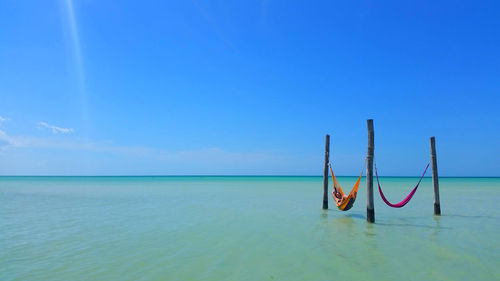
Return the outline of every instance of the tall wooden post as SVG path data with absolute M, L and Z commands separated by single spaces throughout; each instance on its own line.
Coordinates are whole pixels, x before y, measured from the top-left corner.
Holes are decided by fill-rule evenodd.
M 431 166 L 432 164 L 432 176 L 434 191 L 434 215 L 440 215 L 441 213 L 440 207 L 439 186 L 438 172 L 437 161 L 436 151 L 435 144 L 435 137 L 431 137 L 430 140 Z
M 367 119 L 368 137 L 368 147 L 366 159 L 367 168 L 366 171 L 367 196 L 367 221 L 373 223 L 375 222 L 374 208 L 373 191 L 373 172 L 374 150 L 374 128 L 372 119 Z
M 323 209 L 328 209 L 328 171 L 330 143 L 330 137 L 327 133 L 325 143 L 325 158 L 324 162 L 323 187 Z

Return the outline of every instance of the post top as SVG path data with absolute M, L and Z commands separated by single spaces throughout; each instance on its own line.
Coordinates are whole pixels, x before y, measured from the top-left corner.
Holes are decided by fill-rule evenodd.
M 367 122 L 368 129 L 369 131 L 373 131 L 373 127 L 374 127 L 373 123 L 373 119 L 368 119 Z

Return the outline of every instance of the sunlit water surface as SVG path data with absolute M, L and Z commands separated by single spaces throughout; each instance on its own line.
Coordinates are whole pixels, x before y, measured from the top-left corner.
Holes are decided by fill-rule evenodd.
M 433 216 L 433 192 L 430 178 L 426 178 L 410 203 L 402 209 L 389 208 L 381 200 L 376 189 L 375 205 L 376 225 L 365 222 L 366 204 L 366 189 L 363 181 L 355 205 L 349 212 L 340 212 L 331 204 L 329 211 L 321 211 L 322 193 L 322 178 L 318 177 L 0 177 L 0 280 L 285 280 L 500 280 L 500 178 L 441 178 L 441 217 Z M 414 178 L 382 178 L 382 185 L 388 200 L 395 202 L 404 198 L 418 179 Z M 355 181 L 355 177 L 340 177 L 340 182 L 347 190 Z

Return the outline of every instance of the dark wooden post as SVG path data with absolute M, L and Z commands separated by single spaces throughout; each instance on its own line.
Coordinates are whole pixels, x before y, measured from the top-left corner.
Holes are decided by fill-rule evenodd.
M 434 215 L 440 215 L 441 213 L 440 207 L 439 188 L 438 169 L 437 164 L 437 160 L 435 144 L 435 137 L 431 137 L 430 140 L 431 166 L 432 164 L 432 176 L 434 191 Z
M 325 158 L 324 162 L 323 187 L 323 209 L 328 209 L 328 173 L 329 155 L 330 141 L 330 137 L 327 133 L 325 143 Z
M 375 222 L 374 208 L 373 191 L 373 172 L 374 150 L 374 134 L 373 119 L 367 120 L 368 136 L 368 147 L 366 159 L 367 168 L 366 171 L 367 196 L 367 221 L 373 223 Z

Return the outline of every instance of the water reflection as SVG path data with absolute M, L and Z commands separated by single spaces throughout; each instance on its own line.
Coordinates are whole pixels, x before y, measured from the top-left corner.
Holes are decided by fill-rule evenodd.
M 325 220 L 326 219 L 328 218 L 328 211 L 329 211 L 328 209 L 326 210 L 323 209 L 321 215 L 320 214 L 321 219 Z
M 366 227 L 364 233 L 366 237 L 371 237 L 376 236 L 376 231 L 375 224 L 366 222 Z
M 438 233 L 439 233 L 439 231 L 441 227 L 441 222 L 440 224 L 441 217 L 436 215 L 435 216 L 434 214 L 433 219 L 435 222 L 435 226 L 434 230 L 431 235 L 431 237 L 436 238 Z
M 367 263 L 367 267 L 372 268 L 386 262 L 385 258 L 383 254 L 379 248 L 380 238 L 384 239 L 382 235 L 377 236 L 378 225 L 371 223 L 366 222 L 365 224 L 364 233 L 363 231 L 364 237 L 363 242 L 361 245 L 361 251 L 365 253 L 366 256 L 365 263 Z

